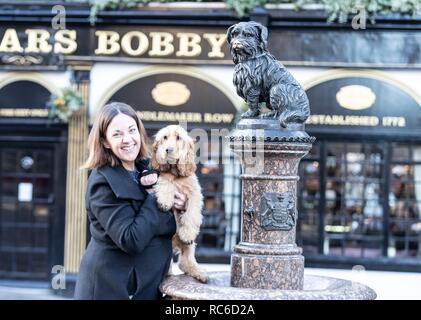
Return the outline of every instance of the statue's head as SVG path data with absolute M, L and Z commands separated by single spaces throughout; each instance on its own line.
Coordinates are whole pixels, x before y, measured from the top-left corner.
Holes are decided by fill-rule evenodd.
M 234 63 L 238 63 L 247 60 L 267 51 L 267 44 L 268 32 L 266 27 L 256 22 L 250 21 L 252 22 L 241 22 L 231 26 L 227 32 L 227 41 L 229 44 L 231 53 Z

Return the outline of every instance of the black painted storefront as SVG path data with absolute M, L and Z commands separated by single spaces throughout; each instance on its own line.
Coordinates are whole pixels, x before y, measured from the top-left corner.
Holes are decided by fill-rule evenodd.
M 347 74 L 341 75 L 306 89 L 312 108 L 312 117 L 307 125 L 307 131 L 317 137 L 317 141 L 309 155 L 304 158 L 300 166 L 299 201 L 299 219 L 298 232 L 299 244 L 303 246 L 307 265 L 317 267 L 334 267 L 351 268 L 357 264 L 369 269 L 421 271 L 421 128 L 421 106 L 418 97 L 386 79 L 381 79 L 380 75 L 361 72 L 360 76 Z
M 51 94 L 49 90 L 38 83 L 28 80 L 19 80 L 6 85 L 0 89 L 0 111 L 3 112 L 0 118 L 0 279 L 21 279 L 46 280 L 50 278 L 52 265 L 61 265 L 63 261 L 65 210 L 67 135 L 67 126 L 53 123 L 46 116 L 40 116 L 45 109 L 45 105 Z
M 354 76 L 352 84 L 370 87 L 375 92 L 377 105 L 358 111 L 358 116 L 377 117 L 388 126 L 345 126 L 343 121 L 377 121 L 373 118 L 319 118 L 330 125 L 307 125 L 308 132 L 318 137 L 312 153 L 304 159 L 300 169 L 302 178 L 300 190 L 298 240 L 303 247 L 307 266 L 348 267 L 358 264 L 371 268 L 421 271 L 416 231 L 412 231 L 416 213 L 405 210 L 405 204 L 414 205 L 414 192 L 416 184 L 408 190 L 393 191 L 393 184 L 398 185 L 402 179 L 413 179 L 417 163 L 414 157 L 421 143 L 416 100 L 410 98 L 405 90 L 388 82 L 382 83 L 373 81 L 366 77 Z M 205 40 L 204 34 L 224 34 L 229 26 L 241 20 L 226 9 L 177 10 L 172 11 L 149 8 L 142 10 L 111 11 L 99 13 L 96 26 L 89 23 L 89 8 L 85 5 L 63 2 L 66 8 L 66 29 L 75 31 L 77 48 L 73 53 L 33 53 L 24 56 L 13 52 L 0 52 L 0 70 L 5 71 L 63 71 L 76 64 L 90 67 L 96 63 L 107 62 L 133 64 L 192 66 L 211 65 L 233 67 L 226 44 L 214 52 L 209 40 Z M 16 184 L 12 192 L 4 191 L 4 185 L 0 185 L 1 228 L 13 234 L 0 243 L 0 250 L 22 251 L 22 259 L 35 267 L 37 256 L 49 248 L 43 259 L 50 265 L 63 263 L 65 179 L 66 163 L 67 129 L 65 125 L 49 124 L 47 120 L 34 117 L 28 119 L 9 117 L 0 119 L 0 132 L 1 180 L 12 179 Z M 420 17 L 407 18 L 397 16 L 379 17 L 375 25 L 367 24 L 367 30 L 353 31 L 350 24 L 326 23 L 326 13 L 319 11 L 270 10 L 262 13 L 254 12 L 250 18 L 263 23 L 269 27 L 269 48 L 274 55 L 288 66 L 297 67 L 360 68 L 390 70 L 419 70 L 421 66 Z M 23 48 L 27 45 L 26 29 L 42 29 L 49 32 L 49 43 L 55 44 L 57 30 L 51 29 L 51 3 L 38 2 L 31 6 L 14 1 L 0 4 L 0 35 L 14 28 Z M 209 198 L 214 197 L 216 204 L 211 205 L 210 211 L 216 208 L 214 217 L 220 217 L 209 221 L 208 237 L 205 241 L 210 247 L 198 259 L 204 262 L 229 262 L 230 252 L 220 243 L 226 227 L 233 221 L 223 221 L 224 204 L 221 198 L 222 169 L 199 168 L 197 173 L 209 176 Z M 336 103 L 336 94 L 341 87 L 351 84 L 349 80 L 335 80 L 333 88 L 329 80 L 307 89 L 311 102 L 312 114 L 352 116 L 357 112 L 339 107 Z M 131 40 L 131 51 L 124 51 L 121 47 L 114 53 L 106 54 L 96 53 L 98 41 L 97 31 L 117 32 L 121 46 L 123 37 L 133 31 L 141 31 L 148 39 L 149 47 L 140 54 L 134 54 L 139 44 L 136 37 Z M 371 183 L 381 199 L 373 199 L 369 191 L 360 198 L 352 199 L 345 192 L 341 201 L 333 182 L 346 191 L 351 190 L 352 178 L 345 169 L 343 176 L 337 176 L 343 166 L 355 168 L 357 179 L 354 184 L 362 185 L 362 191 Z M 44 193 L 35 199 L 30 208 L 18 202 L 18 183 L 37 183 L 37 179 L 48 181 Z M 173 35 L 174 52 L 160 57 L 151 55 L 153 32 L 167 32 Z M 177 33 L 197 33 L 201 38 L 201 53 L 195 57 L 179 56 L 181 38 Z M 29 223 L 40 223 L 39 227 L 48 229 L 48 236 L 38 240 L 32 231 L 23 235 L 21 242 L 12 240 Z M 18 162 L 26 156 L 53 164 L 49 168 L 34 165 L 32 173 L 24 170 Z M 18 255 L 0 259 L 0 270 L 18 271 Z M 136 95 L 136 89 L 129 86 L 115 93 L 114 99 L 123 101 L 126 95 Z M 209 111 L 224 113 L 208 105 L 197 104 L 193 106 L 185 106 L 185 112 L 191 112 L 198 107 L 202 113 Z M 153 121 L 145 124 L 151 135 L 168 122 Z M 391 211 L 403 204 L 403 221 L 396 221 L 397 217 Z M 378 216 L 365 217 L 363 209 L 372 205 Z M 198 96 L 214 103 L 213 94 Z M 396 104 L 387 113 L 384 109 L 391 100 Z M 8 219 L 10 208 L 21 215 Z M 0 107 L 9 108 L 16 102 L 12 99 Z M 197 124 L 207 130 L 216 124 Z M 42 90 L 26 96 L 35 98 Z M 4 96 L 9 99 L 16 95 L 12 92 Z M 158 108 L 153 101 L 148 101 L 151 107 Z M 401 126 L 401 117 L 405 117 L 405 126 Z M 127 102 L 136 106 L 136 99 Z M 316 168 L 305 167 L 313 163 Z M 331 124 L 338 120 L 342 125 Z M 15 167 L 9 166 L 10 162 L 15 162 Z M 30 271 L 21 269 L 28 276 Z M 350 206 L 353 200 L 358 206 Z M 365 222 L 367 228 L 360 231 Z M 25 63 L 16 64 L 19 59 Z

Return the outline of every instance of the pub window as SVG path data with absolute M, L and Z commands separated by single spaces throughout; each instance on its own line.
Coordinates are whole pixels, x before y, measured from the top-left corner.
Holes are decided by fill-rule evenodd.
M 298 245 L 306 247 L 306 253 L 317 253 L 318 243 L 319 216 L 320 194 L 320 148 L 319 144 L 315 144 L 308 154 L 304 158 L 299 168 L 299 175 L 300 179 L 298 183 L 299 190 L 298 195 L 299 200 L 297 204 L 299 222 L 297 225 L 297 241 Z
M 382 178 L 383 152 L 377 143 L 327 143 L 326 174 L 326 204 L 324 222 L 324 230 L 325 234 L 323 252 L 332 255 L 341 255 L 362 257 L 367 256 L 372 257 L 381 255 L 383 213 L 382 208 L 383 197 L 382 190 Z
M 240 169 L 240 165 L 236 163 L 228 147 L 221 143 L 209 143 L 208 148 L 209 151 L 208 158 L 204 163 L 199 163 L 197 173 L 202 189 L 204 200 L 203 221 L 198 239 L 197 238 L 198 248 L 197 252 L 198 256 L 204 256 L 223 255 L 223 251 L 229 253 L 238 241 L 239 232 L 240 214 L 240 184 L 239 179 Z
M 319 254 L 333 256 L 377 258 L 382 256 L 393 257 L 421 257 L 421 143 L 417 142 L 404 143 L 386 142 L 335 142 L 318 140 L 308 155 L 302 160 L 299 170 L 300 177 L 298 197 L 298 208 L 299 212 L 297 242 L 304 250 L 304 254 Z
M 393 150 L 390 172 L 391 188 L 389 195 L 389 208 L 390 212 L 389 227 L 390 232 L 388 254 L 391 257 L 407 257 L 416 256 L 421 257 L 421 153 L 421 144 L 411 143 L 394 143 L 392 148 Z

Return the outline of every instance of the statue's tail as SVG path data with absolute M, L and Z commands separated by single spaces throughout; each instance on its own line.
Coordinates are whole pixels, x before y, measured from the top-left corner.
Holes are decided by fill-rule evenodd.
M 301 101 L 296 104 L 290 108 L 285 109 L 281 114 L 279 118 L 280 124 L 282 127 L 286 128 L 288 123 L 304 123 L 310 115 L 310 110 L 309 105 L 307 97 L 304 101 Z

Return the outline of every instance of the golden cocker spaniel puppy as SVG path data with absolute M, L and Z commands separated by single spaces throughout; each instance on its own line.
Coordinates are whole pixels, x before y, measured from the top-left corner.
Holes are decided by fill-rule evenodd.
M 187 198 L 186 205 L 186 210 L 183 212 L 173 208 L 177 224 L 177 231 L 172 240 L 173 250 L 180 250 L 179 266 L 180 270 L 202 282 L 207 282 L 208 277 L 205 271 L 200 268 L 195 258 L 195 239 L 197 238 L 202 220 L 203 197 L 199 183 L 195 171 L 196 170 L 194 144 L 193 140 L 181 126 L 177 125 L 170 125 L 158 131 L 155 137 L 151 162 L 153 169 L 158 170 L 160 174 L 158 181 L 154 188 L 156 194 L 158 206 L 164 211 L 168 211 L 173 207 L 175 191 L 185 194 Z

